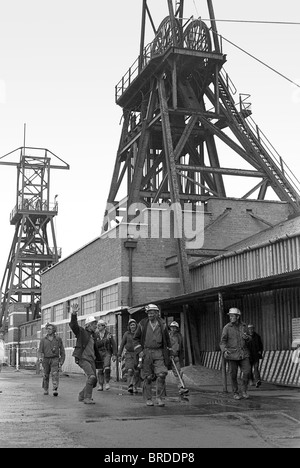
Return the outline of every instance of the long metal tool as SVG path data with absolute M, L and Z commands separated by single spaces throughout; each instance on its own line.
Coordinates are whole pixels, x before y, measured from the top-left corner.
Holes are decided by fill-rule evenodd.
M 185 386 L 185 385 L 176 365 L 174 359 L 172 355 L 170 358 L 177 375 L 181 385 L 181 389 L 182 389 L 181 393 L 188 393 L 189 391 Z

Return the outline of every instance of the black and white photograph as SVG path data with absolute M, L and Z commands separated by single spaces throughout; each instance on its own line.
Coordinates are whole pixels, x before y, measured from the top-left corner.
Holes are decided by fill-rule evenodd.
M 0 259 L 0 448 L 96 448 L 99 463 L 139 466 L 154 463 L 199 465 L 201 448 L 300 448 L 300 62 L 298 50 L 300 39 L 300 4 L 294 0 L 241 2 L 237 0 L 29 0 L 0 0 L 0 206 L 1 228 Z

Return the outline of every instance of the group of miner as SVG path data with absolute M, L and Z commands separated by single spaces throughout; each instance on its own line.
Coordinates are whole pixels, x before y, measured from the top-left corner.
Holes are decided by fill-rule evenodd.
M 76 338 L 76 342 L 73 355 L 76 364 L 81 368 L 85 375 L 85 384 L 78 396 L 78 400 L 89 405 L 95 404 L 93 397 L 93 391 L 97 386 L 97 391 L 109 390 L 111 377 L 111 362 L 122 361 L 127 382 L 127 391 L 131 394 L 137 394 L 141 388 L 144 401 L 147 406 L 165 406 L 166 388 L 166 378 L 170 369 L 176 380 L 180 397 L 186 397 L 189 391 L 186 387 L 183 379 L 184 351 L 183 337 L 178 322 L 172 321 L 169 326 L 161 317 L 158 305 L 150 304 L 145 307 L 146 317 L 139 322 L 131 318 L 118 349 L 115 339 L 108 329 L 107 324 L 102 318 L 98 320 L 93 316 L 87 316 L 83 327 L 78 324 L 78 303 L 72 304 L 71 319 L 69 325 Z M 229 309 L 229 321 L 222 330 L 220 348 L 225 361 L 228 361 L 233 395 L 234 399 L 249 398 L 248 389 L 249 384 L 254 385 L 258 388 L 261 384 L 259 368 L 259 363 L 262 358 L 263 348 L 261 337 L 255 332 L 254 325 L 244 323 L 241 319 L 241 311 L 234 307 Z M 40 340 L 39 353 L 39 360 L 42 365 L 43 371 L 42 387 L 45 395 L 49 395 L 50 375 L 52 379 L 53 396 L 58 396 L 59 372 L 65 361 L 65 351 L 62 340 L 58 335 L 55 325 L 49 323 L 45 326 L 46 336 Z M 239 389 L 238 376 L 239 368 L 241 375 L 241 383 Z

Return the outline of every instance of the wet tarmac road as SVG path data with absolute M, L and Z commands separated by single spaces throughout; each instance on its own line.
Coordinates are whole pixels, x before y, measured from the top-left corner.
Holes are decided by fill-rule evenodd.
M 58 447 L 66 448 L 101 447 L 145 447 L 158 448 L 215 447 L 300 448 L 300 390 L 296 389 L 264 385 L 262 389 L 250 389 L 250 400 L 233 401 L 231 395 L 206 389 L 192 388 L 188 399 L 179 399 L 176 387 L 168 384 L 165 407 L 146 407 L 140 395 L 128 395 L 125 384 L 114 382 L 110 391 L 94 392 L 95 405 L 88 406 L 77 401 L 78 394 L 84 383 L 84 377 L 79 375 L 61 376 L 59 397 L 44 396 L 41 387 L 41 378 L 32 371 L 22 371 L 4 370 L 0 375 L 0 447 L 16 448 L 27 447 L 39 448 Z

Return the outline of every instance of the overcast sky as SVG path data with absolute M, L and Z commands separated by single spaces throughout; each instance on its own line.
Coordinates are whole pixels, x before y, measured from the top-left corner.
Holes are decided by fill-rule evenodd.
M 53 170 L 51 177 L 51 199 L 58 193 L 59 213 L 55 220 L 57 241 L 64 258 L 99 235 L 121 131 L 121 109 L 115 103 L 115 86 L 138 56 L 139 50 L 142 0 L 48 0 L 0 0 L 0 156 L 23 145 L 23 129 L 26 122 L 26 146 L 47 147 L 70 165 L 70 171 Z M 288 80 L 300 84 L 299 48 L 300 38 L 300 25 L 290 25 L 254 23 L 249 21 L 300 22 L 300 3 L 295 0 L 281 2 L 254 0 L 247 2 L 236 0 L 215 0 L 213 4 L 219 33 L 289 79 L 282 77 L 227 42 L 223 39 L 223 52 L 227 54 L 225 68 L 240 93 L 249 93 L 251 97 L 253 118 L 294 173 L 300 180 L 300 111 L 300 89 Z M 17 168 L 0 165 L 0 217 L 1 221 L 0 276 L 2 280 L 15 229 L 9 222 L 9 216 L 16 202 Z M 207 0 L 185 0 L 185 16 L 208 18 Z M 157 26 L 168 13 L 166 0 L 149 0 L 148 4 Z M 220 20 L 243 20 L 248 22 L 228 22 Z M 147 41 L 151 41 L 153 36 L 149 29 Z

